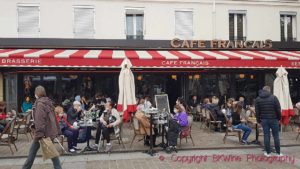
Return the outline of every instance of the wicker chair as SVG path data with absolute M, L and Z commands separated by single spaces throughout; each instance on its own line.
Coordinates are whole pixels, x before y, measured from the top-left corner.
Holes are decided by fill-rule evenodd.
M 9 146 L 12 154 L 14 154 L 14 153 L 11 146 L 13 144 L 17 152 L 18 150 L 15 144 L 15 142 L 16 138 L 14 136 L 13 138 L 14 127 L 16 122 L 16 118 L 13 118 L 12 120 L 7 123 L 4 129 L 0 135 L 0 146 Z
M 225 134 L 223 139 L 224 145 L 226 142 L 226 140 L 228 136 L 234 136 L 238 137 L 240 143 L 241 141 L 242 130 L 238 129 L 230 129 L 232 126 L 230 122 L 230 121 L 224 113 L 226 121 L 226 127 Z
M 133 119 L 133 123 L 132 123 L 134 131 L 134 135 L 130 145 L 130 149 L 131 148 L 134 141 L 137 136 L 142 136 L 144 139 L 147 135 L 146 130 L 144 126 L 142 125 L 138 119 L 134 117 Z M 141 128 L 146 132 L 142 133 L 140 132 L 140 128 Z

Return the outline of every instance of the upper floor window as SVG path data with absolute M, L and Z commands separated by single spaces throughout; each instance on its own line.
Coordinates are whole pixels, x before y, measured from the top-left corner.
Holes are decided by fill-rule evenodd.
M 246 40 L 246 11 L 229 11 L 229 40 Z
M 280 23 L 281 37 L 281 41 L 296 41 L 296 12 L 280 12 Z
M 74 37 L 77 38 L 93 38 L 95 33 L 95 11 L 94 6 L 74 6 L 74 29 L 73 27 Z
M 144 11 L 141 9 L 126 9 L 126 38 L 129 39 L 143 39 L 144 37 Z
M 25 37 L 25 38 L 34 37 L 39 37 L 40 29 L 40 6 L 37 4 L 19 4 L 17 5 L 18 21 L 18 36 L 22 38 Z
M 175 13 L 175 36 L 176 36 L 181 39 L 192 39 L 193 37 L 193 11 L 189 10 L 176 10 Z

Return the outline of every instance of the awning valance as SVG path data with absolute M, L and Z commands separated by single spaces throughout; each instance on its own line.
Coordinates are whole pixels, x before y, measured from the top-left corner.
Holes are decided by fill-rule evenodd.
M 3 67 L 79 67 L 119 67 L 126 56 L 132 63 L 134 68 L 276 68 L 282 66 L 288 68 L 300 68 L 300 51 L 224 51 L 220 50 L 206 51 L 196 51 L 192 50 L 188 51 L 182 51 L 170 50 L 166 51 L 158 50 L 76 50 L 54 49 L 0 49 L 0 66 Z

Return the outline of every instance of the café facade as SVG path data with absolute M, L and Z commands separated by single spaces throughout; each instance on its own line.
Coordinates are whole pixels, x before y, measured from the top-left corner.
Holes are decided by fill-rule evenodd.
M 265 85 L 272 85 L 276 77 L 275 72 L 278 67 L 285 67 L 288 71 L 292 99 L 294 103 L 300 100 L 300 42 L 279 42 L 270 40 L 244 41 L 214 40 L 209 41 L 203 40 L 182 40 L 178 39 L 166 40 L 108 40 L 86 39 L 40 39 L 1 38 L 0 43 L 0 60 L 1 79 L 4 85 L 1 93 L 8 104 L 8 109 L 20 109 L 21 103 L 27 95 L 34 99 L 34 87 L 41 84 L 46 87 L 48 94 L 57 104 L 61 104 L 66 98 L 72 100 L 76 94 L 84 95 L 91 99 L 97 92 L 116 99 L 118 91 L 118 78 L 121 62 L 127 57 L 133 65 L 132 69 L 135 76 L 136 90 L 136 95 L 140 97 L 147 96 L 152 97 L 157 94 L 168 93 L 171 106 L 175 103 L 176 98 L 182 96 L 188 101 L 192 95 L 197 95 L 201 99 L 215 95 L 231 97 L 245 96 L 248 104 L 252 104 L 257 95 L 258 90 Z

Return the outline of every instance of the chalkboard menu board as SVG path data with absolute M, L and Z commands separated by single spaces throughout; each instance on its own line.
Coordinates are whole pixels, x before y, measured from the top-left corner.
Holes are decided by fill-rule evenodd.
M 166 111 L 164 112 L 170 113 L 170 109 L 169 104 L 168 96 L 167 94 L 164 94 L 160 95 L 155 95 L 156 108 L 160 111 L 162 112 Z

